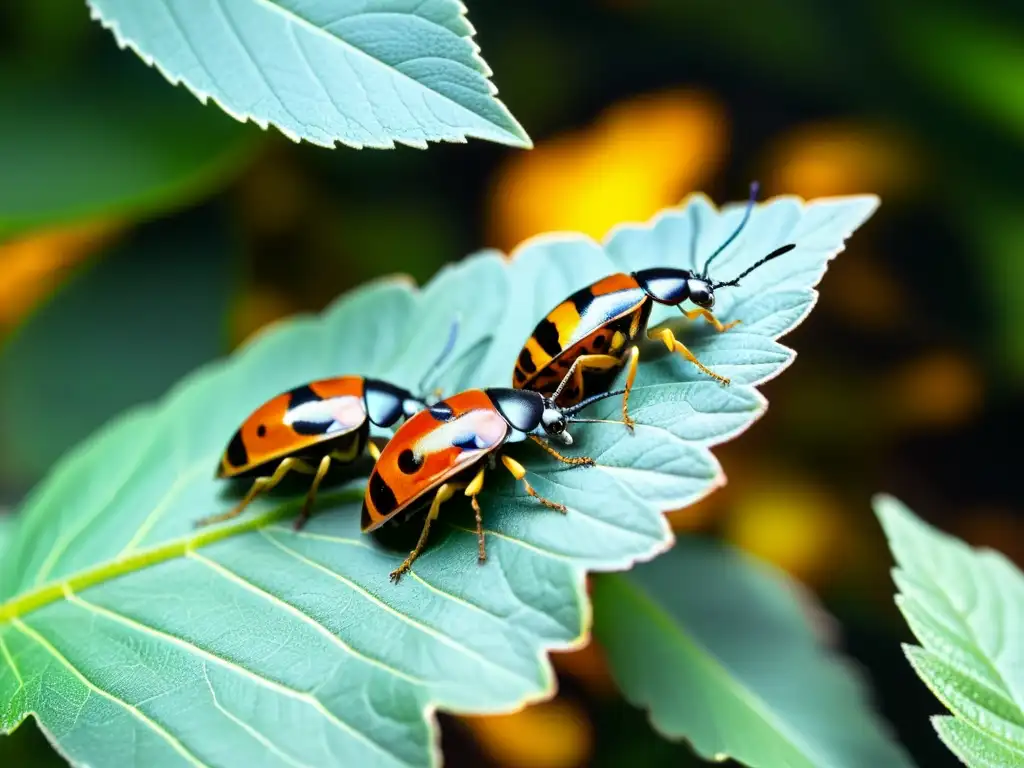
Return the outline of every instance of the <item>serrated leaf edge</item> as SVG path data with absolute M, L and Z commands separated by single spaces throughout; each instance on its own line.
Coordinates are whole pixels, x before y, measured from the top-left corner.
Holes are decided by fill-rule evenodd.
M 883 527 L 890 548 L 897 563 L 902 563 L 902 555 L 893 544 L 893 524 L 913 528 L 980 558 L 990 554 L 1005 558 L 1002 554 L 989 548 L 974 548 L 957 538 L 931 525 L 917 516 L 899 499 L 887 493 L 875 493 L 871 500 L 872 506 Z M 919 667 L 917 655 L 929 653 L 945 665 L 959 672 L 963 668 L 940 657 L 926 648 L 905 643 L 901 645 L 908 660 L 917 675 L 932 693 L 952 714 L 944 716 L 932 716 L 931 721 L 943 743 L 965 764 L 971 765 L 960 751 L 949 744 L 938 726 L 944 717 L 966 726 L 991 739 L 997 744 L 1015 751 L 1021 751 L 1021 746 L 1010 742 L 975 723 L 951 705 L 948 699 Z M 927 592 L 949 602 L 945 594 L 928 588 L 901 564 L 891 570 L 896 574 L 900 574 Z M 964 676 L 988 688 L 992 684 L 963 669 Z M 993 667 L 993 671 L 1002 682 L 1002 674 Z M 1013 706 L 1018 706 L 1016 702 L 1010 699 Z M 913 632 L 913 624 L 907 620 Z M 924 642 L 923 638 L 917 637 L 918 641 Z M 989 713 L 1002 720 L 999 715 Z
M 173 86 L 183 85 L 204 106 L 211 100 L 225 113 L 240 123 L 251 122 L 266 132 L 271 125 L 284 136 L 296 143 L 306 142 L 329 149 L 335 149 L 338 144 L 354 149 L 395 149 L 396 143 L 416 149 L 427 149 L 430 142 L 465 144 L 470 137 L 493 141 L 524 149 L 533 149 L 532 140 L 508 108 L 497 96 L 498 90 L 491 77 L 493 73 L 482 57 L 480 47 L 473 37 L 476 31 L 468 19 L 468 10 L 462 0 L 455 0 L 460 14 L 466 21 L 469 33 L 461 38 L 467 40 L 473 49 L 472 58 L 487 85 L 490 97 L 511 122 L 514 130 L 495 125 L 502 133 L 509 135 L 509 140 L 498 142 L 496 138 L 478 136 L 464 131 L 461 136 L 422 140 L 388 137 L 379 144 L 368 144 L 337 137 L 328 142 L 300 135 L 290 129 L 252 114 L 236 111 L 229 107 L 218 97 L 196 87 L 183 76 L 174 75 L 153 56 L 143 51 L 139 45 L 123 33 L 117 20 L 107 17 L 94 5 L 93 0 L 87 0 L 91 18 L 112 34 L 121 49 L 130 49 L 148 66 L 154 68 Z M 331 35 L 331 39 L 347 46 L 358 55 L 367 58 L 424 88 L 423 84 L 340 38 Z M 327 34 L 303 18 L 289 13 L 267 0 L 253 0 L 287 17 L 290 21 L 303 24 L 321 34 Z M 452 102 L 461 108 L 470 111 L 462 105 Z
M 946 694 L 928 672 L 928 664 L 938 667 L 943 667 L 1001 698 L 1007 698 L 992 688 L 989 684 L 961 666 L 950 663 L 927 649 L 908 644 L 902 644 L 903 651 L 909 662 L 917 674 L 936 697 L 953 715 L 1002 744 L 1012 747 L 1018 746 L 1001 734 L 974 720 L 954 698 Z M 979 709 L 984 709 L 993 718 L 1023 732 L 1024 726 L 1009 721 L 997 713 L 987 710 L 984 706 L 958 691 L 956 692 Z

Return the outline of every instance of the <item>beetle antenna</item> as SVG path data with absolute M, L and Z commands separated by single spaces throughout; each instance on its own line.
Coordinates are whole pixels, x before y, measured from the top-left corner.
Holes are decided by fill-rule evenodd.
M 599 419 L 589 418 L 573 418 L 570 422 L 574 424 L 581 423 L 596 423 L 619 424 L 625 424 L 625 422 L 620 420 Z
M 713 260 L 721 254 L 739 235 L 747 223 L 751 215 L 759 189 L 759 182 L 753 181 L 750 185 L 750 196 L 742 219 L 735 231 L 714 251 L 705 263 L 701 273 L 706 280 L 708 274 L 708 270 Z
M 727 281 L 715 283 L 711 285 L 712 290 L 722 287 L 729 286 L 738 286 L 740 280 L 767 262 L 792 250 L 797 246 L 794 244 L 788 244 L 777 249 L 758 261 L 734 279 Z
M 604 393 L 600 393 L 587 398 L 572 406 L 563 410 L 563 413 L 568 417 L 570 421 L 577 421 L 571 417 L 581 411 L 593 403 L 607 398 L 626 393 L 626 389 L 621 389 Z
M 431 366 L 429 367 L 420 381 L 418 391 L 421 393 L 426 392 L 428 382 L 437 372 L 442 363 L 452 353 L 458 333 L 460 319 L 460 315 L 458 312 L 452 322 L 447 340 L 441 353 Z
M 552 401 L 556 401 L 567 384 L 573 372 L 573 368 L 571 368 L 559 383 L 550 398 Z

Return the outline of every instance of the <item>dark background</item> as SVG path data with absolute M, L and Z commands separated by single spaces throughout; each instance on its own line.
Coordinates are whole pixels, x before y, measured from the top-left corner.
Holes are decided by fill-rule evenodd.
M 868 502 L 875 491 L 892 492 L 933 523 L 973 543 L 994 545 L 1020 563 L 1024 558 L 1021 494 L 1011 466 L 1013 430 L 1024 423 L 1024 215 L 1024 100 L 1024 8 L 999 3 L 775 0 L 730 4 L 705 0 L 649 0 L 470 2 L 470 15 L 502 98 L 536 142 L 530 153 L 481 142 L 389 151 L 324 150 L 238 123 L 164 81 L 89 19 L 83 3 L 40 0 L 0 8 L 0 507 L 12 508 L 63 452 L 131 403 L 154 399 L 194 366 L 226 353 L 262 325 L 297 311 L 318 311 L 336 295 L 377 275 L 402 270 L 424 281 L 441 265 L 483 247 L 511 248 L 526 236 L 555 229 L 581 230 L 599 238 L 617 221 L 641 221 L 699 189 L 719 202 L 744 198 L 749 180 L 761 180 L 763 196 L 878 193 L 883 204 L 827 273 L 817 311 L 785 342 L 801 353 L 789 372 L 762 388 L 772 403 L 766 417 L 740 439 L 718 450 L 730 484 L 696 507 L 670 514 L 677 530 L 714 532 L 784 568 L 813 588 L 842 625 L 836 645 L 864 665 L 879 706 L 922 766 L 955 766 L 927 720 L 943 709 L 911 672 L 899 647 L 910 636 L 892 604 L 891 560 Z M 597 649 L 555 656 L 562 688 L 556 700 L 504 718 L 443 719 L 447 765 L 565 766 L 689 765 L 687 747 L 666 744 L 615 692 Z M 31 725 L 0 743 L 3 765 L 42 765 L 47 747 Z M 24 211 L 47 211 L 30 222 Z

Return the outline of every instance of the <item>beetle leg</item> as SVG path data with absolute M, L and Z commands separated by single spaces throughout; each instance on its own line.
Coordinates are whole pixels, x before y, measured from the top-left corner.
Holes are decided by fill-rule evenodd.
M 624 364 L 622 358 L 606 354 L 584 354 L 575 359 L 555 391 L 559 396 L 569 380 L 573 381 L 576 393 L 582 397 L 584 393 L 584 373 L 586 369 L 607 371 L 619 368 Z M 552 398 L 558 400 L 557 395 Z
M 551 501 L 537 493 L 525 478 L 526 472 L 525 468 L 519 463 L 507 455 L 501 455 L 502 462 L 512 475 L 522 482 L 527 493 L 538 500 L 542 505 L 560 512 L 564 514 L 568 509 L 562 504 Z
M 477 496 L 482 491 L 485 472 L 485 467 L 481 467 L 479 471 L 474 478 L 465 489 L 465 495 L 470 498 L 471 505 L 475 514 L 476 528 L 479 549 L 478 560 L 482 564 L 486 559 L 485 539 L 482 524 L 482 515 L 481 510 Z
M 402 575 L 408 571 L 427 543 L 431 524 L 438 516 L 441 504 L 451 499 L 460 486 L 452 483 L 445 483 L 438 488 L 426 517 L 419 539 L 415 547 L 399 567 L 390 573 L 390 580 L 397 584 Z
M 331 455 L 325 455 L 321 460 L 307 495 L 302 509 L 299 515 L 294 522 L 294 530 L 298 531 L 304 526 L 308 518 L 317 493 L 318 488 L 324 477 L 328 472 L 332 459 Z
M 576 465 L 591 466 L 596 463 L 594 459 L 587 457 L 568 457 L 563 455 L 553 448 L 548 442 L 536 435 L 528 435 L 529 438 L 539 445 L 542 449 L 561 462 L 571 465 Z
M 313 472 L 312 468 L 307 464 L 299 459 L 292 457 L 283 459 L 270 477 L 262 477 L 256 478 L 247 494 L 236 507 L 224 513 L 200 519 L 194 524 L 199 527 L 221 522 L 231 519 L 240 515 L 253 499 L 261 493 L 267 492 L 277 485 L 290 471 Z
M 373 441 L 372 439 L 367 441 L 367 450 L 374 462 L 376 462 L 380 459 L 381 451 Z
M 635 378 L 638 366 L 639 350 L 637 346 L 632 346 L 629 352 L 628 372 L 623 395 L 622 407 L 623 421 L 631 432 L 634 432 L 635 421 L 628 414 L 628 401 Z
M 716 373 L 701 363 L 691 351 L 679 341 L 675 337 L 670 329 L 666 328 L 658 331 L 653 331 L 648 334 L 648 338 L 661 340 L 670 351 L 678 352 L 702 371 L 706 374 L 718 380 L 724 384 L 729 384 L 731 380 Z
M 719 332 L 724 332 L 737 325 L 742 321 L 737 319 L 723 325 L 711 312 L 703 308 L 697 308 L 689 311 L 681 310 L 682 314 L 690 320 L 696 320 L 698 317 L 702 317 Z

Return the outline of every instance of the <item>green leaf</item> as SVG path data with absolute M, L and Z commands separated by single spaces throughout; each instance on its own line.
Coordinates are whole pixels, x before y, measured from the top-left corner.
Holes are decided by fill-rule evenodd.
M 614 234 L 605 249 L 584 237 L 550 236 L 526 244 L 511 262 L 489 251 L 449 265 L 421 291 L 402 280 L 380 281 L 340 299 L 319 317 L 303 317 L 270 328 L 229 359 L 192 374 L 159 403 L 123 415 L 65 458 L 25 504 L 10 554 L 0 565 L 0 637 L 10 661 L 0 668 L 0 728 L 11 730 L 31 711 L 71 758 L 94 766 L 237 765 L 424 765 L 436 763 L 436 730 L 431 711 L 498 712 L 550 695 L 554 678 L 543 651 L 571 646 L 588 631 L 584 571 L 624 569 L 669 547 L 672 537 L 660 510 L 692 503 L 723 481 L 710 447 L 744 431 L 764 410 L 764 400 L 749 383 L 722 388 L 677 356 L 652 356 L 641 368 L 631 403 L 639 423 L 633 436 L 620 425 L 578 425 L 575 450 L 595 457 L 599 466 L 567 469 L 531 444 L 511 447 L 536 490 L 570 507 L 565 517 L 538 507 L 505 472 L 492 472 L 482 496 L 489 560 L 480 567 L 471 514 L 463 500 L 446 506 L 432 542 L 408 578 L 393 586 L 387 575 L 403 558 L 358 533 L 362 483 L 325 489 L 316 517 L 298 534 L 288 524 L 302 500 L 294 490 L 259 500 L 239 519 L 196 532 L 195 519 L 229 508 L 236 500 L 212 474 L 229 435 L 254 407 L 283 390 L 320 377 L 355 371 L 415 387 L 443 345 L 454 315 L 463 317 L 457 343 L 439 383 L 448 394 L 471 385 L 510 385 L 513 362 L 534 324 L 552 305 L 597 276 L 646 263 L 687 264 L 693 224 L 704 252 L 740 219 L 738 207 L 717 215 L 703 197 L 689 206 Z M 813 287 L 844 240 L 874 209 L 877 199 L 857 197 L 814 202 L 781 199 L 755 210 L 750 227 L 723 259 L 730 270 L 793 238 L 799 247 L 722 299 L 724 312 L 742 312 L 751 323 L 720 335 L 695 326 L 686 340 L 746 382 L 777 374 L 793 355 L 773 339 L 796 324 L 814 301 Z M 609 399 L 592 413 L 614 417 L 620 404 Z
M 918 675 L 956 718 L 935 718 L 935 726 L 944 743 L 970 767 L 1024 765 L 1024 646 L 1020 641 L 1024 628 L 1024 574 L 1001 553 L 985 548 L 975 549 L 921 521 L 897 499 L 881 494 L 874 499 L 874 508 L 883 526 L 897 562 L 894 578 L 900 593 L 895 600 L 921 646 L 904 646 L 907 656 Z
M 124 409 L 159 396 L 180 377 L 223 352 L 226 345 L 223 333 L 231 294 L 232 271 L 231 248 L 224 221 L 215 212 L 207 211 L 143 227 L 84 267 L 26 320 L 0 350 L 0 451 L 3 472 L 24 485 L 37 481 L 59 456 Z
M 672 551 L 623 575 L 603 575 L 594 580 L 595 633 L 608 655 L 612 673 L 630 702 L 649 709 L 654 727 L 669 739 L 688 739 L 702 757 L 719 761 L 729 757 L 758 768 L 858 768 L 875 765 L 894 768 L 911 764 L 867 706 L 860 681 L 847 664 L 822 649 L 814 628 L 819 610 L 802 588 L 781 572 L 722 545 L 688 538 L 677 543 Z
M 3 556 L 12 536 L 14 524 L 14 519 L 7 509 L 0 507 L 0 563 L 3 559 Z
M 886 28 L 899 30 L 899 44 L 896 49 L 906 70 L 919 76 L 923 84 L 945 100 L 958 100 L 973 118 L 990 121 L 1018 140 L 1024 135 L 1024 110 L 1018 95 L 1017 85 L 1024 74 L 1024 52 L 1010 26 L 981 7 L 966 5 L 961 10 L 939 5 L 894 4 L 886 7 Z
M 95 18 L 112 31 L 120 45 L 133 48 L 148 64 L 155 65 L 173 84 L 184 83 L 204 104 L 209 97 L 239 121 L 251 120 L 264 129 L 271 123 L 290 138 L 333 148 L 336 141 L 352 147 L 391 148 L 397 143 L 424 149 L 429 141 L 463 142 L 470 136 L 520 147 L 532 146 L 525 132 L 495 95 L 488 68 L 472 38 L 474 33 L 461 0 L 370 0 L 354 3 L 348 0 L 308 3 L 297 0 L 211 0 L 198 5 L 187 0 L 160 0 L 141 4 L 133 0 L 88 0 Z
M 53 81 L 28 80 L 22 72 L 0 72 L 0 99 L 5 106 L 4 120 L 0 120 L 0 146 L 6 147 L 0 178 L 0 241 L 33 230 L 99 218 L 148 215 L 169 210 L 202 196 L 239 168 L 254 148 L 254 140 L 236 125 L 196 105 L 192 99 L 168 89 L 153 89 L 152 77 L 141 80 L 130 73 L 99 77 L 80 76 Z

